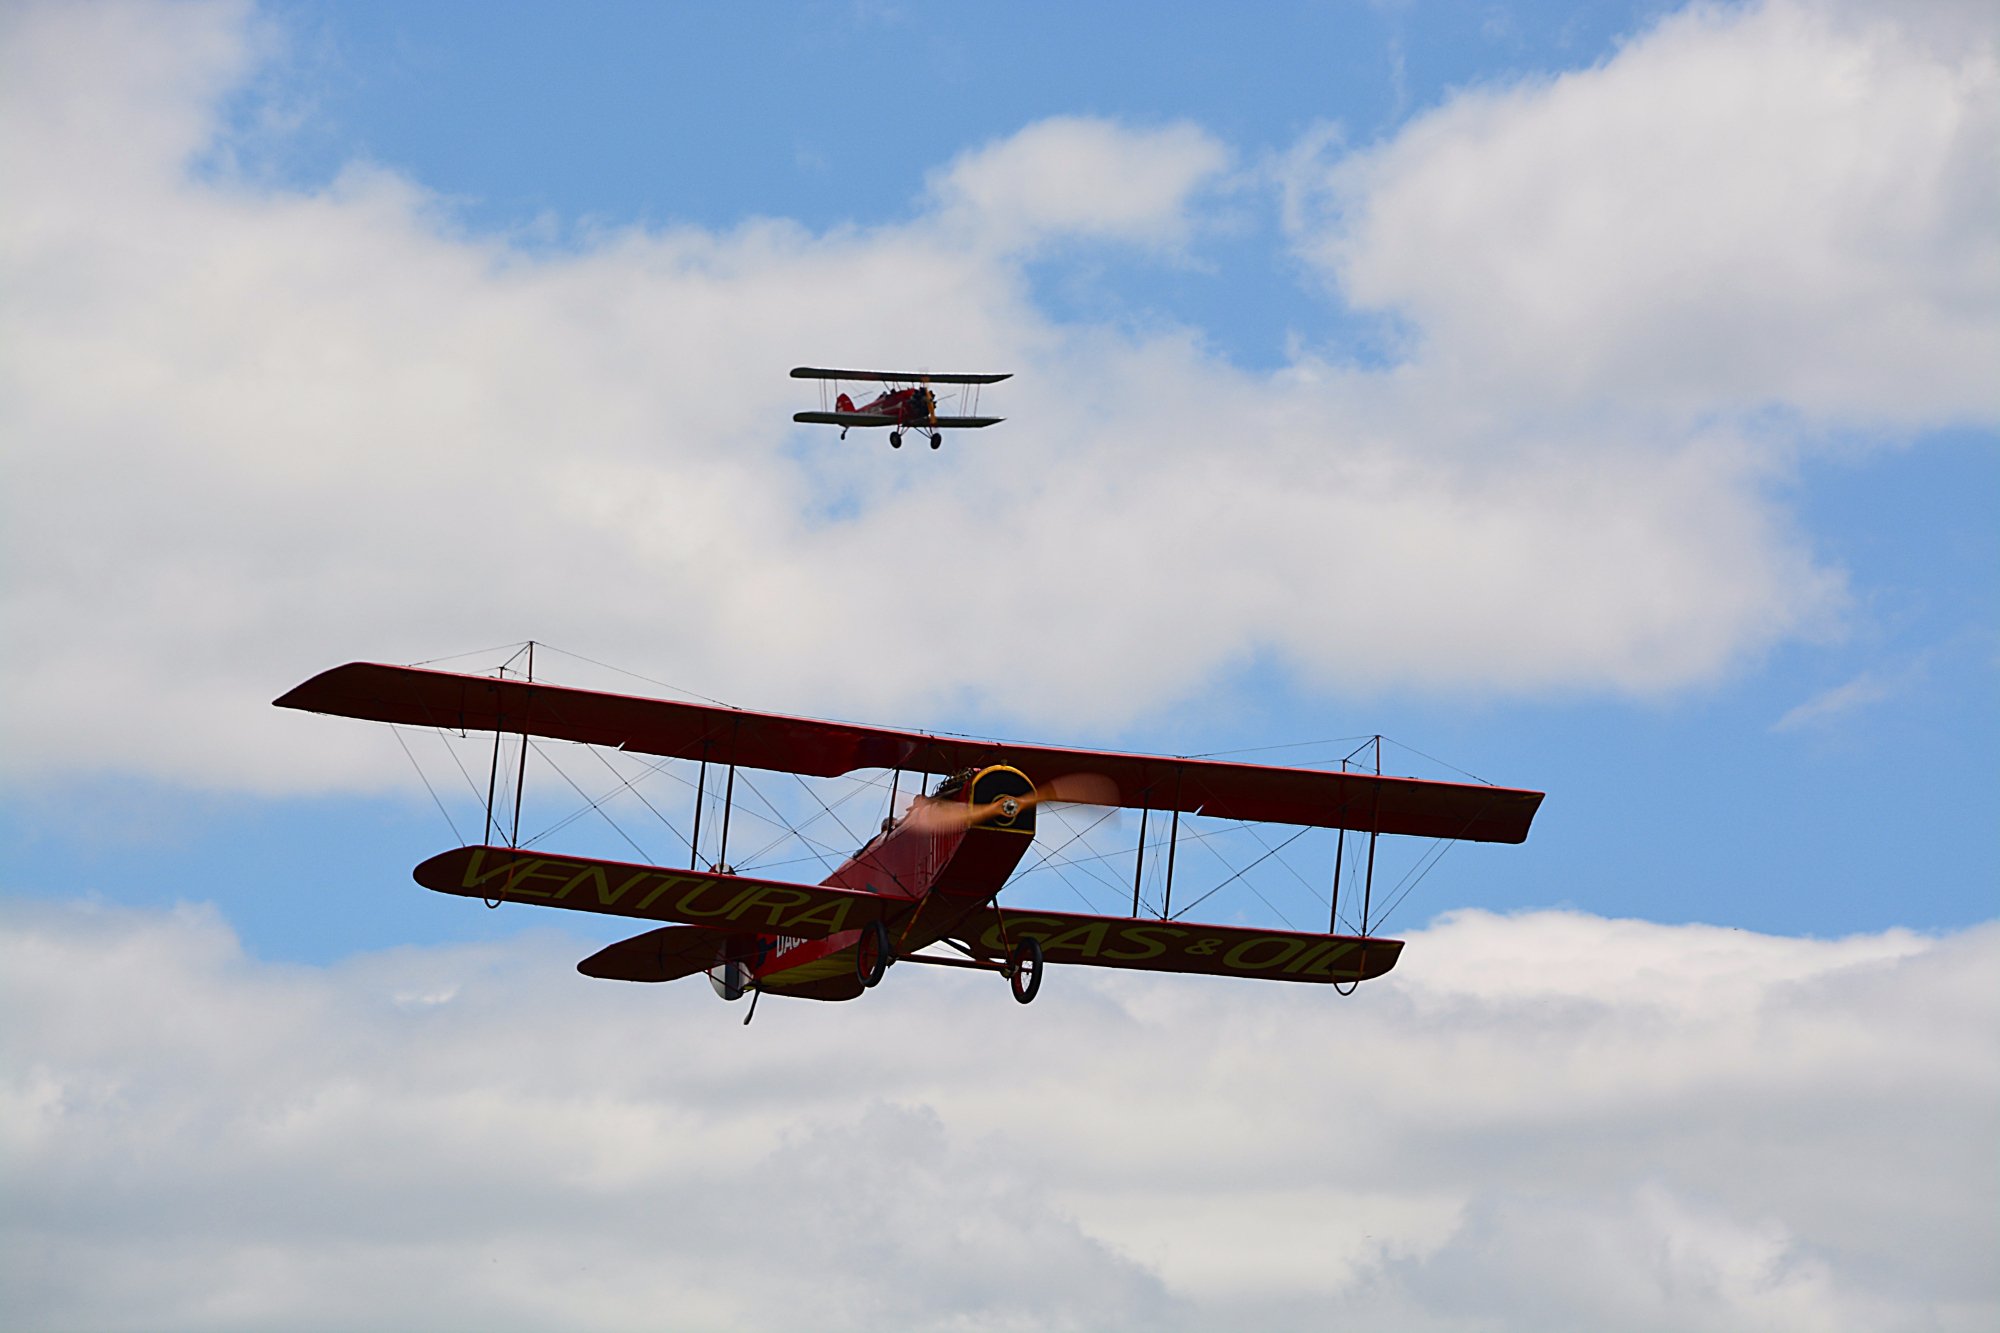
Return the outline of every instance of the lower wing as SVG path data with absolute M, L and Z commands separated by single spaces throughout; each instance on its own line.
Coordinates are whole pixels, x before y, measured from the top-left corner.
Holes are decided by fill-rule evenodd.
M 1007 910 L 985 905 L 964 919 L 957 932 L 976 956 L 1002 958 L 1025 937 L 1036 939 L 1047 962 L 1320 983 L 1364 980 L 1384 974 L 1394 966 L 1403 944 L 1400 940 L 1205 925 L 1153 919 Z
M 915 420 L 905 423 L 898 416 L 878 413 L 801 411 L 794 414 L 793 421 L 805 424 L 828 424 L 846 427 L 881 427 L 905 424 L 914 429 L 969 429 L 987 427 L 1005 420 L 1000 418 L 961 416 L 940 416 L 933 420 Z
M 753 932 L 820 938 L 906 913 L 912 904 L 906 899 L 832 887 L 783 883 L 740 876 L 539 853 L 503 847 L 471 846 L 446 852 L 422 862 L 412 874 L 419 884 L 436 891 L 493 901 L 510 901 L 710 927 L 731 932 Z
M 809 424 L 828 424 L 850 427 L 895 426 L 900 420 L 896 415 L 874 413 L 801 411 L 793 415 L 794 422 Z

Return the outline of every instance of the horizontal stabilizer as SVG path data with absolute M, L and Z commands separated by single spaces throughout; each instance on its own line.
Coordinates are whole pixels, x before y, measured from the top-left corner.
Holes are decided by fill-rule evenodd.
M 675 925 L 659 928 L 610 945 L 578 963 L 578 972 L 595 978 L 641 982 L 663 982 L 689 976 L 715 966 L 724 958 L 733 939 L 746 954 L 756 946 L 755 936 L 732 936 L 731 932 L 700 926 Z
M 992 384 L 1012 377 L 1010 373 L 983 374 L 912 372 L 892 372 L 803 367 L 791 369 L 791 378 L 910 384 Z

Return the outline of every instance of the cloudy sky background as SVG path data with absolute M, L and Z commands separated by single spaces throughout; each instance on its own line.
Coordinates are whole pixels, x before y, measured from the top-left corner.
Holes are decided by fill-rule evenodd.
M 2000 39 L 1987 6 L 1281 6 L 1174 27 L 1139 12 L 798 6 L 779 17 L 312 4 L 9 5 L 0 21 L 0 448 L 5 449 L 4 939 L 7 1322 L 42 1328 L 752 1326 L 796 1315 L 852 1326 L 1317 1326 L 1349 1316 L 1402 1327 L 1985 1328 L 1997 1319 L 2000 936 L 1995 935 L 2000 529 Z M 1400 772 L 1435 761 L 1552 794 L 1526 847 L 1455 852 L 1393 921 L 1406 961 L 1358 996 L 1061 972 L 1027 1011 L 976 979 L 902 974 L 862 1006 L 771 1005 L 748 1032 L 705 989 L 584 983 L 571 966 L 612 928 L 422 896 L 405 869 L 451 836 L 389 733 L 268 708 L 286 686 L 340 660 L 421 661 L 533 636 L 576 683 L 619 685 L 585 657 L 749 707 L 1184 753 L 1388 732 Z M 1015 371 L 986 401 L 1008 424 L 917 452 L 792 426 L 798 362 Z

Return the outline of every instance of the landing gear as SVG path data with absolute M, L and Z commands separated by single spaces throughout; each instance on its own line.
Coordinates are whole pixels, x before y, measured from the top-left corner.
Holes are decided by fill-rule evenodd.
M 942 439 L 941 432 L 932 432 L 929 439 L 930 447 L 934 450 L 940 449 Z
M 864 988 L 872 988 L 880 982 L 890 961 L 891 949 L 888 931 L 883 922 L 875 921 L 864 927 L 855 947 L 855 967 L 857 979 Z
M 1033 1001 L 1041 985 L 1043 966 L 1043 952 L 1039 941 L 1033 937 L 1024 937 L 1015 947 L 1009 956 L 1008 977 L 1014 998 L 1022 1005 Z
M 892 448 L 901 448 L 902 444 L 902 431 L 898 429 L 890 431 L 889 440 Z

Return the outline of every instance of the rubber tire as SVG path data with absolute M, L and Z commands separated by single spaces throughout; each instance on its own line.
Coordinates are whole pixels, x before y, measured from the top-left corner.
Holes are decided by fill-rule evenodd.
M 941 433 L 933 434 L 930 440 L 930 447 L 934 450 L 941 449 Z
M 1009 984 L 1014 997 L 1021 1005 L 1031 1003 L 1038 993 L 1041 984 L 1044 963 L 1041 943 L 1035 937 L 1024 937 L 1015 947 L 1009 957 Z
M 864 988 L 873 988 L 882 980 L 890 960 L 891 947 L 887 928 L 881 921 L 874 921 L 865 926 L 855 946 L 855 969 L 857 979 Z
M 891 431 L 889 438 L 892 448 L 900 449 L 902 446 L 902 433 L 899 431 Z

